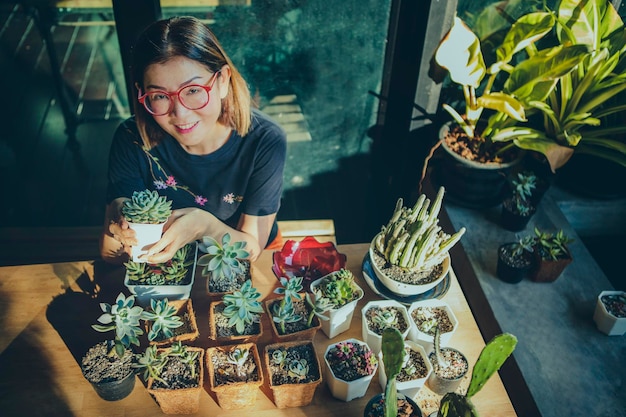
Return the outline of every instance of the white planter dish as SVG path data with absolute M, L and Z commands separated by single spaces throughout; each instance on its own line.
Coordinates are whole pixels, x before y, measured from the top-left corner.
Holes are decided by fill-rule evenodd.
M 337 309 L 331 309 L 321 314 L 330 320 L 321 320 L 321 328 L 328 338 L 331 339 L 340 334 L 348 330 L 349 330 L 355 308 L 359 300 L 363 297 L 364 293 L 362 289 L 357 285 L 360 293 L 359 297 L 351 302 Z M 320 283 L 324 277 L 320 278 L 321 279 L 316 280 L 311 283 L 311 289 L 316 288 Z
M 390 291 L 401 296 L 411 296 L 425 293 L 438 285 L 445 277 L 448 273 L 450 268 L 450 257 L 448 253 L 442 263 L 442 271 L 438 278 L 426 284 L 412 284 L 404 283 L 391 279 L 379 266 L 375 261 L 375 250 L 374 243 L 376 239 L 375 237 L 370 244 L 369 251 L 373 270 L 380 282 Z
M 372 379 L 376 372 L 376 370 L 370 375 L 358 379 L 353 381 L 347 381 L 337 378 L 328 363 L 326 356 L 330 349 L 339 342 L 336 342 L 329 345 L 324 353 L 324 360 L 325 364 L 324 371 L 324 379 L 327 383 L 333 397 L 340 400 L 348 402 L 354 399 L 364 397 Z M 365 345 L 367 346 L 367 344 L 356 339 L 347 339 L 342 342 L 350 342 L 354 344 Z
M 601 300 L 602 297 L 608 295 L 624 295 L 626 292 L 622 291 L 602 291 L 597 298 L 593 319 L 598 329 L 603 333 L 610 336 L 620 336 L 626 334 L 626 318 L 617 317 L 610 313 L 609 312 L 604 304 Z
M 145 254 L 152 245 L 160 240 L 165 223 L 155 224 L 151 224 L 129 223 L 129 227 L 136 232 L 137 245 L 131 247 L 131 254 L 133 262 L 146 262 L 138 257 Z
M 453 327 L 451 331 L 443 333 L 440 336 L 441 346 L 448 346 L 451 338 L 458 326 L 458 320 L 454 314 L 449 304 L 444 301 L 436 299 L 428 300 L 418 301 L 411 304 L 408 309 L 408 313 L 410 320 L 411 327 L 409 332 L 408 339 L 422 345 L 427 354 L 433 349 L 434 343 L 434 336 L 423 332 L 419 329 L 413 318 L 413 312 L 420 308 L 439 308 L 445 311 Z
M 427 374 L 423 377 L 407 381 L 396 381 L 397 391 L 412 399 L 416 399 L 415 398 L 429 377 L 432 371 L 432 366 L 423 347 L 419 344 L 409 340 L 405 340 L 405 346 L 409 347 L 410 349 L 419 353 L 427 369 Z M 380 366 L 379 373 L 379 383 L 383 391 L 385 390 L 387 379 L 384 368 L 382 350 L 379 354 L 379 362 Z
M 402 304 L 394 300 L 375 300 L 367 303 L 361 310 L 362 318 L 362 337 L 375 354 L 379 353 L 381 349 L 382 336 L 369 329 L 366 318 L 366 312 L 373 307 L 383 307 L 392 306 L 397 308 L 403 316 L 407 323 L 407 327 L 405 331 L 401 332 L 403 338 L 406 338 L 410 330 L 410 319 L 406 307 Z

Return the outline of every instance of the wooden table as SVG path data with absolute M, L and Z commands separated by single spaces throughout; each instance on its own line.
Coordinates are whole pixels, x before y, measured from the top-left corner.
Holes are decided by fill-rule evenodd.
M 134 391 L 125 399 L 115 402 L 103 401 L 83 377 L 78 363 L 83 352 L 94 343 L 103 339 L 103 335 L 92 330 L 90 326 L 100 314 L 98 302 L 112 303 L 120 291 L 127 293 L 122 283 L 124 270 L 98 261 L 0 267 L 0 318 L 2 325 L 0 336 L 0 408 L 2 416 L 88 416 L 127 417 L 160 415 L 161 411 L 138 378 Z M 382 390 L 375 375 L 365 397 L 347 403 L 334 399 L 324 382 L 318 387 L 312 403 L 307 407 L 291 409 L 276 409 L 267 383 L 259 393 L 255 409 L 226 411 L 220 408 L 206 385 L 200 401 L 199 416 L 239 416 L 247 412 L 257 416 L 326 416 L 361 417 L 367 400 Z M 459 321 L 459 327 L 449 344 L 465 353 L 472 366 L 485 343 L 453 272 L 451 272 L 451 286 L 443 298 L 450 304 Z M 368 301 L 379 298 L 364 281 L 361 272 L 361 264 L 368 244 L 338 245 L 339 251 L 347 255 L 347 268 L 354 273 L 365 293 L 355 312 L 350 330 L 330 340 L 319 330 L 314 341 L 320 359 L 326 347 L 331 343 L 351 337 L 361 339 L 361 309 Z M 495 375 L 472 400 L 482 417 L 496 416 L 503 417 L 516 415 L 499 375 Z M 192 296 L 200 330 L 200 338 L 190 344 L 205 348 L 213 345 L 208 338 L 207 314 L 209 301 L 205 292 L 205 278 L 197 276 Z M 266 251 L 253 266 L 253 282 L 264 297 L 271 295 L 278 282 L 271 270 L 271 252 Z M 439 397 L 425 386 L 415 398 L 425 416 L 437 408 Z M 270 330 L 264 322 L 264 335 L 259 345 L 271 342 Z M 464 391 L 469 381 L 467 376 L 459 389 Z

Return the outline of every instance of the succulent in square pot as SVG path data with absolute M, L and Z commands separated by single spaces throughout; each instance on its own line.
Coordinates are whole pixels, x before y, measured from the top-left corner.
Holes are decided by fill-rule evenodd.
M 124 200 L 121 210 L 124 217 L 129 223 L 129 227 L 134 230 L 136 234 L 137 244 L 133 246 L 131 250 L 132 260 L 135 262 L 145 262 L 138 258 L 147 252 L 150 246 L 160 240 L 164 226 L 172 212 L 171 208 L 172 202 L 164 196 L 160 196 L 156 190 L 149 190 L 134 191 L 130 199 Z
M 444 279 L 450 268 L 449 250 L 460 240 L 466 229 L 462 227 L 459 231 L 451 235 L 445 233 L 439 225 L 438 215 L 440 211 L 445 191 L 441 186 L 432 204 L 425 194 L 420 195 L 416 203 L 412 208 L 404 207 L 402 198 L 398 199 L 391 219 L 373 239 L 370 246 L 369 252 L 374 272 L 382 284 L 392 292 L 402 296 L 422 294 L 432 289 Z
M 322 375 L 319 360 L 312 341 L 308 340 L 298 340 L 265 345 L 264 356 L 265 370 L 276 408 L 302 407 L 310 404 L 317 388 L 322 381 Z
M 535 174 L 529 171 L 518 172 L 511 182 L 511 194 L 504 199 L 502 203 L 501 220 L 501 225 L 506 229 L 512 231 L 519 231 L 524 229 L 537 209 L 533 199 L 533 191 L 536 187 L 537 181 Z
M 328 345 L 324 355 L 325 366 L 324 371 L 324 377 L 333 397 L 346 402 L 356 398 L 360 398 L 364 396 L 375 373 L 378 368 L 378 361 L 375 354 L 366 343 L 352 338 Z
M 253 343 L 243 343 L 234 345 L 213 347 L 207 348 L 206 361 L 210 389 L 216 394 L 218 405 L 223 409 L 229 410 L 249 407 L 255 404 L 259 390 L 264 381 L 260 357 L 258 351 L 257 345 Z
M 512 283 L 520 283 L 524 278 L 529 278 L 535 265 L 535 259 L 533 255 L 533 249 L 534 237 L 529 235 L 520 238 L 517 242 L 509 242 L 501 244 L 498 248 L 497 256 L 496 273 L 498 278 L 505 282 Z
M 384 372 L 386 377 L 386 382 L 384 392 L 373 397 L 366 405 L 363 413 L 364 417 L 389 417 L 393 416 L 404 417 L 423 417 L 419 407 L 412 398 L 398 392 L 397 385 L 397 376 L 400 374 L 405 357 L 405 346 L 404 337 L 395 327 L 388 327 L 383 330 L 381 351 L 382 353 L 382 364 L 379 372 Z
M 207 278 L 206 285 L 207 293 L 213 298 L 219 299 L 226 293 L 232 292 L 240 288 L 247 280 L 251 279 L 251 263 L 249 259 L 249 252 L 245 249 L 247 244 L 245 241 L 232 241 L 232 237 L 229 233 L 225 233 L 219 242 L 215 237 L 205 235 L 199 245 L 199 249 L 204 253 L 198 260 L 198 265 L 203 266 L 202 275 Z
M 204 349 L 185 345 L 178 341 L 166 348 L 159 348 L 155 345 L 148 346 L 134 366 L 143 372 L 143 378 L 147 384 L 147 390 L 165 414 L 193 414 L 199 410 L 200 395 L 203 389 L 204 377 Z
M 380 352 L 384 330 L 388 327 L 396 328 L 402 335 L 405 339 L 410 332 L 410 321 L 406 306 L 394 300 L 374 300 L 367 303 L 361 310 L 362 320 L 362 338 L 377 355 Z
M 326 317 L 328 320 L 321 320 L 321 328 L 328 338 L 332 338 L 348 330 L 350 326 L 355 308 L 359 300 L 363 297 L 364 293 L 362 289 L 358 286 L 351 271 L 342 268 L 338 271 L 332 272 L 319 279 L 312 282 L 310 288 L 316 299 L 322 300 L 326 304 L 330 305 L 330 308 L 322 310 L 321 315 Z
M 600 292 L 597 298 L 594 312 L 593 319 L 598 329 L 603 333 L 610 336 L 620 336 L 626 334 L 626 292 L 622 291 L 607 291 Z
M 471 398 L 481 390 L 493 374 L 497 372 L 516 347 L 517 339 L 514 335 L 508 333 L 504 333 L 495 336 L 484 346 L 472 370 L 472 374 L 468 388 L 464 396 L 455 392 L 449 392 L 444 394 L 440 402 L 439 409 L 436 415 L 440 417 L 473 416 L 479 417 L 478 412 L 472 403 Z
M 178 341 L 191 341 L 199 338 L 199 332 L 191 299 L 169 301 L 166 297 L 165 299 L 152 299 L 150 305 L 150 309 L 146 310 L 144 314 L 149 342 L 161 346 L 168 345 Z
M 547 232 L 535 227 L 534 232 L 533 252 L 535 257 L 535 266 L 530 278 L 536 282 L 553 282 L 561 275 L 564 270 L 573 260 L 568 244 L 574 241 L 566 235 L 562 229 L 554 233 Z
M 432 366 L 427 356 L 427 354 L 423 346 L 410 340 L 404 340 L 404 355 L 401 370 L 396 376 L 396 388 L 398 392 L 403 394 L 410 398 L 415 398 L 425 383 L 432 371 Z M 379 383 L 384 390 L 387 383 L 387 377 L 384 368 L 384 359 L 382 351 L 379 354 L 379 361 L 382 365 L 379 374 Z
M 428 380 L 428 386 L 436 394 L 441 395 L 455 391 L 469 370 L 469 363 L 466 356 L 458 350 L 450 347 L 444 347 L 440 346 L 440 331 L 436 326 L 434 340 L 434 349 L 429 354 L 429 359 L 432 365 L 432 371 Z
M 262 303 L 258 300 L 261 295 L 256 288 L 252 286 L 252 280 L 247 280 L 240 288 L 231 293 L 224 294 L 221 301 L 214 301 L 210 303 L 209 312 L 209 338 L 216 341 L 220 344 L 257 342 L 262 334 L 262 329 L 261 316 L 264 312 Z
M 439 328 L 441 335 L 441 344 L 447 345 L 458 326 L 458 320 L 448 303 L 444 301 L 435 299 L 416 301 L 409 306 L 408 313 L 411 323 L 411 327 L 408 335 L 408 339 L 419 343 L 424 349 L 427 354 L 433 349 L 433 339 L 435 331 L 435 326 Z

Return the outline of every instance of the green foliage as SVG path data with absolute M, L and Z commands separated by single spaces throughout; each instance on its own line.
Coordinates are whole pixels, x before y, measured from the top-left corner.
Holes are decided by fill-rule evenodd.
M 292 299 L 289 297 L 284 297 L 282 301 L 273 303 L 271 310 L 272 315 L 272 319 L 278 326 L 282 334 L 284 334 L 286 330 L 285 325 L 288 323 L 294 323 L 299 321 L 303 319 L 302 316 L 295 312 Z
M 173 330 L 185 324 L 177 313 L 176 307 L 168 303 L 168 299 L 166 298 L 161 300 L 151 299 L 151 311 L 146 311 L 143 318 L 148 321 L 152 322 L 148 335 L 150 341 L 167 339 L 173 337 Z
M 143 354 L 139 355 L 137 363 L 133 364 L 133 367 L 143 371 L 143 378 L 147 380 L 150 377 L 158 381 L 167 386 L 167 383 L 161 376 L 171 357 L 178 357 L 181 362 L 189 366 L 192 378 L 196 376 L 196 364 L 198 361 L 199 351 L 190 351 L 187 346 L 178 341 L 172 344 L 169 348 L 162 349 L 158 349 L 156 345 L 151 345 L 147 347 Z
M 131 199 L 124 201 L 122 208 L 122 213 L 126 220 L 133 223 L 146 224 L 157 224 L 166 222 L 171 214 L 171 204 L 173 203 L 164 196 L 160 196 L 157 191 L 145 190 L 133 192 Z
M 388 327 L 383 331 L 381 344 L 382 356 L 387 383 L 386 382 L 384 401 L 384 417 L 397 417 L 397 390 L 396 377 L 401 371 L 405 353 L 403 336 L 396 328 Z
M 221 243 L 210 236 L 204 236 L 200 245 L 200 249 L 206 253 L 198 259 L 198 265 L 204 266 L 203 275 L 207 275 L 211 274 L 218 278 L 231 280 L 238 274 L 245 272 L 243 260 L 249 257 L 249 252 L 245 250 L 246 245 L 246 241 L 236 241 L 231 243 L 231 237 L 229 233 L 225 233 L 222 237 Z
M 330 320 L 330 318 L 324 315 L 325 312 L 333 308 L 333 306 L 328 299 L 318 296 L 312 293 L 307 293 L 305 296 L 306 301 L 309 306 L 310 310 L 307 321 L 307 326 L 311 328 L 313 319 L 316 315 L 321 320 Z
M 289 363 L 288 371 L 288 375 L 293 378 L 300 380 L 302 380 L 306 378 L 309 372 L 309 365 L 307 359 L 296 359 Z
M 531 209 L 531 199 L 533 191 L 536 187 L 537 179 L 534 173 L 527 171 L 522 172 L 518 172 L 516 176 L 511 180 L 512 190 L 511 199 L 517 212 L 521 215 L 526 215 Z
M 335 271 L 323 277 L 317 285 L 313 288 L 313 292 L 317 298 L 325 299 L 329 302 L 333 309 L 337 309 L 361 297 L 362 291 L 355 282 L 354 276 L 351 271 L 342 268 L 338 271 Z
M 399 197 L 392 217 L 388 223 L 375 238 L 374 244 L 377 251 L 391 264 L 410 270 L 428 271 L 443 262 L 450 249 L 458 242 L 466 230 L 464 226 L 451 236 L 445 233 L 439 225 L 438 215 L 440 211 L 445 190 L 444 187 L 440 187 L 432 206 L 424 194 L 421 195 L 412 209 L 403 206 L 403 199 Z
M 224 310 L 222 314 L 230 319 L 228 325 L 235 328 L 236 332 L 241 335 L 245 331 L 245 326 L 259 320 L 260 315 L 263 311 L 262 303 L 258 300 L 261 294 L 252 285 L 252 280 L 246 280 L 240 289 L 233 292 L 234 293 L 224 295 L 222 299 L 225 306 Z
M 534 232 L 535 234 L 533 244 L 534 249 L 538 251 L 542 259 L 547 259 L 556 260 L 567 256 L 568 252 L 567 248 L 567 244 L 571 243 L 574 241 L 566 235 L 563 230 L 559 230 L 555 233 L 545 232 L 535 227 Z
M 106 303 L 99 303 L 103 313 L 97 320 L 100 324 L 91 325 L 93 329 L 99 332 L 107 332 L 115 329 L 114 349 L 109 354 L 117 354 L 121 359 L 124 355 L 124 351 L 132 345 L 139 346 L 138 336 L 142 335 L 143 331 L 140 326 L 140 320 L 145 319 L 145 313 L 142 307 L 134 305 L 135 299 L 133 295 L 127 297 L 121 292 L 117 297 L 113 305 Z
M 190 251 L 194 244 L 188 244 L 177 250 L 175 254 L 171 260 L 163 263 L 155 264 L 150 264 L 143 262 L 139 262 L 129 261 L 124 263 L 129 281 L 132 285 L 179 285 L 186 277 L 190 267 L 194 261 Z

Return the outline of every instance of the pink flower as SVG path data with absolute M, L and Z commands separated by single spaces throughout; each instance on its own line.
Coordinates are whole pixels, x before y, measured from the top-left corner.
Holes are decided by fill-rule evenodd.
M 195 197 L 195 202 L 199 205 L 204 206 L 207 201 L 207 198 L 205 198 L 199 195 Z
M 178 184 L 173 176 L 168 176 L 166 183 L 167 185 L 171 187 L 174 187 Z

